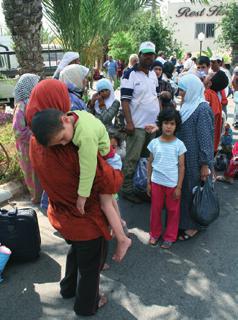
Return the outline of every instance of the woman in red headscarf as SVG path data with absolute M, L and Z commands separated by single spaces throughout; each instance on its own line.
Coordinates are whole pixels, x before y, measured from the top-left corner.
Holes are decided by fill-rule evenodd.
M 99 193 L 112 194 L 118 192 L 122 182 L 122 177 L 121 173 L 110 166 L 99 156 L 96 174 L 91 194 L 86 203 L 85 208 L 86 214 L 81 216 L 76 207 L 78 180 L 80 175 L 77 148 L 71 143 L 64 146 L 61 145 L 47 148 L 37 143 L 36 139 L 32 136 L 30 144 L 30 155 L 33 166 L 40 180 L 42 186 L 49 196 L 48 217 L 53 227 L 59 231 L 65 239 L 71 246 L 67 256 L 65 278 L 60 282 L 61 290 L 61 295 L 65 298 L 75 297 L 74 310 L 76 314 L 85 315 L 93 315 L 99 307 L 106 303 L 106 297 L 99 294 L 99 282 L 100 272 L 106 257 L 107 251 L 107 242 L 110 238 L 108 223 L 100 207 Z M 52 79 L 42 80 L 33 90 L 26 111 L 26 118 L 30 127 L 34 114 L 45 109 L 52 108 L 58 109 L 65 113 L 70 110 L 70 101 L 67 88 L 62 82 Z M 78 272 L 80 276 L 79 282 L 77 279 Z

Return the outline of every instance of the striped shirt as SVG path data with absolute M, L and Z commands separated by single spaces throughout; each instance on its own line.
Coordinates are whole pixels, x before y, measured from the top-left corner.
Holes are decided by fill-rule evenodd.
M 156 75 L 154 71 L 149 71 L 147 76 L 143 71 L 139 71 L 137 66 L 133 66 L 135 67 L 128 69 L 126 72 L 125 71 L 121 80 L 121 100 L 129 100 L 130 104 L 129 105 L 133 123 L 136 128 L 143 128 L 147 125 L 151 123 L 155 123 L 160 110 L 159 105 L 158 97 L 159 93 L 158 80 Z
M 183 142 L 177 138 L 170 142 L 165 142 L 160 140 L 160 138 L 154 138 L 149 144 L 147 148 L 153 156 L 151 181 L 158 184 L 168 187 L 173 187 L 177 186 L 178 180 L 178 169 L 179 157 L 187 151 L 187 150 Z

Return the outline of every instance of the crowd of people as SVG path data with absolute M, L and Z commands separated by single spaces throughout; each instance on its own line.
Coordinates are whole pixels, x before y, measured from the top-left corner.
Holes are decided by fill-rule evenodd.
M 118 205 L 118 198 L 122 197 L 136 204 L 143 202 L 143 198 L 136 192 L 133 181 L 141 157 L 147 158 L 147 184 L 145 192 L 151 199 L 150 229 L 147 243 L 152 246 L 160 245 L 161 249 L 169 249 L 178 240 L 184 241 L 192 238 L 200 232 L 201 227 L 190 215 L 193 198 L 193 189 L 210 176 L 214 176 L 214 160 L 221 150 L 230 155 L 232 169 L 236 166 L 232 160 L 232 151 L 225 142 L 230 130 L 221 130 L 226 127 L 227 99 L 232 87 L 235 95 L 238 90 L 238 72 L 236 67 L 232 77 L 223 68 L 223 59 L 217 56 L 210 58 L 203 56 L 193 60 L 191 53 L 186 54 L 183 67 L 172 56 L 168 62 L 163 53 L 156 54 L 155 45 L 149 41 L 141 43 L 137 54 L 132 54 L 129 58 L 128 67 L 118 63 L 110 56 L 104 64 L 109 77 L 100 79 L 96 83 L 95 92 L 87 103 L 84 100 L 84 92 L 87 85 L 88 68 L 80 64 L 78 52 L 66 52 L 52 79 L 41 80 L 36 74 L 25 74 L 20 77 L 15 89 L 15 106 L 13 125 L 20 165 L 33 203 L 39 203 L 44 189 L 48 217 L 54 228 L 58 230 L 70 247 L 67 257 L 65 275 L 60 284 L 60 292 L 63 298 L 75 297 L 74 310 L 76 314 L 92 315 L 108 301 L 105 295 L 99 292 L 99 278 L 106 261 L 108 240 L 116 237 L 117 245 L 113 259 L 119 262 L 123 259 L 132 244 L 123 216 Z M 120 77 L 120 102 L 116 97 L 113 86 L 116 77 Z M 167 219 L 165 230 L 163 230 L 161 217 L 164 206 L 166 207 Z M 219 180 L 229 182 L 226 172 Z M 228 167 L 227 172 L 232 172 L 234 179 L 235 171 Z

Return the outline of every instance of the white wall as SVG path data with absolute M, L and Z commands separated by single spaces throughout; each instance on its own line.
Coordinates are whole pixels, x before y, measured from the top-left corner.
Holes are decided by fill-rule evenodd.
M 186 51 L 190 51 L 194 54 L 198 53 L 200 48 L 200 44 L 199 40 L 195 38 L 195 27 L 196 23 L 215 23 L 216 25 L 221 21 L 222 17 L 222 13 L 219 9 L 220 5 L 222 5 L 222 1 L 218 0 L 217 1 L 213 0 L 215 1 L 210 1 L 209 5 L 191 4 L 190 1 L 180 1 L 175 3 L 169 0 L 161 9 L 162 17 L 167 17 L 170 23 L 175 25 L 173 29 L 175 39 L 181 42 L 184 50 Z M 218 27 L 215 31 L 215 38 L 205 38 L 202 44 L 204 50 L 210 47 L 214 51 L 219 51 L 219 44 L 215 43 L 220 31 Z M 187 8 L 186 15 L 185 13 L 181 15 L 182 12 L 185 7 Z M 227 0 L 226 3 L 230 0 Z

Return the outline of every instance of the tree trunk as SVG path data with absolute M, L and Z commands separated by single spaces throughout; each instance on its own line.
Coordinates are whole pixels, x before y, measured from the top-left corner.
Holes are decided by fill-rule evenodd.
M 231 45 L 232 49 L 232 66 L 234 66 L 238 65 L 238 43 L 235 43 Z
M 20 67 L 19 74 L 29 73 L 33 73 L 37 74 L 42 75 L 44 66 L 43 62 L 41 42 L 40 41 L 40 32 L 42 24 L 42 9 L 41 0 L 4 0 L 2 5 L 5 17 L 6 23 L 11 33 L 15 46 L 15 51 L 18 62 Z

